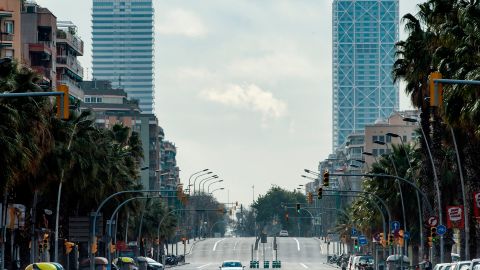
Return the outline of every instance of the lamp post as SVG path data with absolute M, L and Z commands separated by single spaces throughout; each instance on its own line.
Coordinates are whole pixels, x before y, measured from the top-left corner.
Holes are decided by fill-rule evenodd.
M 201 187 L 201 186 L 204 181 L 213 179 L 218 178 L 218 175 L 215 175 L 208 177 L 200 180 L 198 187 L 198 192 L 202 192 Z
M 205 192 L 205 185 L 206 183 L 216 179 L 219 177 L 215 177 L 217 178 L 213 178 L 203 181 L 202 188 L 201 192 L 202 191 L 203 192 Z M 199 189 L 200 190 L 200 186 Z
M 211 183 L 207 186 L 207 193 L 210 193 L 210 186 L 216 183 L 222 182 L 225 180 L 221 179 L 216 181 L 215 181 Z
M 407 227 L 404 202 L 403 194 L 400 182 L 397 179 L 395 182 L 397 185 L 399 191 L 401 203 L 403 220 L 404 228 L 405 231 L 408 231 Z M 392 156 L 390 153 L 387 153 L 388 156 L 391 162 L 395 172 L 395 175 L 398 176 L 398 171 L 396 165 Z M 387 143 L 386 143 L 382 141 L 376 140 L 372 143 L 380 145 L 385 146 L 388 151 L 390 152 L 390 149 Z M 405 254 L 405 250 L 403 250 L 403 254 Z
M 420 258 L 423 258 L 424 252 L 424 245 L 423 224 L 423 219 L 421 209 L 421 205 L 420 196 L 417 190 L 416 192 L 417 204 L 419 211 L 419 215 L 418 216 L 419 220 L 419 224 L 420 244 Z M 412 170 L 413 169 L 411 163 L 407 150 L 405 146 L 405 143 L 402 137 L 398 134 L 390 132 L 389 132 L 384 135 L 389 136 L 395 138 L 399 138 L 401 142 L 407 161 L 409 165 L 410 170 Z
M 196 175 L 207 171 L 210 169 L 203 169 L 205 170 L 198 171 L 190 175 L 188 182 L 189 196 L 190 194 L 191 178 Z
M 213 195 L 214 192 L 220 190 L 224 190 L 224 188 L 222 187 L 220 188 L 219 188 L 212 190 L 213 191 L 209 193 Z
M 443 225 L 443 213 L 441 203 L 441 197 L 439 185 L 439 180 L 437 174 L 437 173 L 431 152 L 429 144 L 422 126 L 420 125 L 419 125 L 427 150 L 428 155 L 431 162 L 433 174 L 434 176 L 434 184 L 436 192 L 437 202 L 438 213 L 439 221 L 439 225 Z M 440 237 L 440 262 L 443 263 L 444 253 L 444 241 L 443 237 Z M 413 118 L 405 117 L 402 121 L 413 123 L 417 123 L 418 121 L 417 120 Z
M 200 174 L 195 177 L 193 183 L 193 192 L 195 195 L 196 182 L 199 177 L 204 176 L 209 174 L 213 174 L 212 173 L 211 171 L 206 171 L 208 172 L 202 173 Z

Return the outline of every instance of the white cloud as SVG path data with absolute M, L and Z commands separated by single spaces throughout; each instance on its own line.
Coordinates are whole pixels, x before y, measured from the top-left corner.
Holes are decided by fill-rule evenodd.
M 217 89 L 210 89 L 201 92 L 201 96 L 208 100 L 236 108 L 242 108 L 261 113 L 264 118 L 279 118 L 285 115 L 287 111 L 287 104 L 284 102 L 274 97 L 272 93 L 262 89 L 254 84 L 250 84 L 242 87 L 242 86 L 232 84 L 221 90 Z
M 168 35 L 180 35 L 190 37 L 198 37 L 205 36 L 207 32 L 207 29 L 201 20 L 193 13 L 189 11 L 181 9 L 174 9 L 159 14 L 158 17 L 159 18 L 155 28 L 158 33 Z

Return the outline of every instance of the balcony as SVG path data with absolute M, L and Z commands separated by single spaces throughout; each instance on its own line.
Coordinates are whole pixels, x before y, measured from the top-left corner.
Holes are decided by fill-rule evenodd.
M 58 72 L 60 74 L 66 74 L 78 81 L 81 81 L 83 78 L 83 67 L 82 67 L 77 59 L 72 57 L 64 56 L 57 56 L 56 60 Z M 65 69 L 65 72 L 60 71 L 61 69 Z
M 82 40 L 75 35 L 71 34 L 70 32 L 66 32 L 63 30 L 58 30 L 57 33 L 57 43 L 65 43 L 69 45 L 79 56 L 83 56 L 84 44 Z
M 29 51 L 32 52 L 41 52 L 46 53 L 50 55 L 52 55 L 52 48 L 51 50 L 53 43 L 50 41 L 39 41 L 36 43 L 30 43 L 29 46 Z
M 0 33 L 0 46 L 3 47 L 12 47 L 13 45 L 13 41 L 14 37 L 13 34 L 5 33 Z

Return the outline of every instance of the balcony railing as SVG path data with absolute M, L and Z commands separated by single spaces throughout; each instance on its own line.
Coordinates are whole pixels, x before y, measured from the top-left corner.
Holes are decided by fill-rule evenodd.
M 67 67 L 71 71 L 79 76 L 83 78 L 83 67 L 80 65 L 79 61 L 75 58 L 70 57 L 66 56 L 57 56 L 56 61 L 58 67 L 62 67 L 60 66 L 63 65 Z
M 14 37 L 13 34 L 7 33 L 2 32 L 0 36 L 1 40 L 2 43 L 7 42 L 13 42 Z
M 61 42 L 63 41 L 67 43 L 71 47 L 80 55 L 83 55 L 84 45 L 83 41 L 75 35 L 72 34 L 68 32 L 66 32 L 62 30 L 58 30 L 57 33 L 57 42 Z

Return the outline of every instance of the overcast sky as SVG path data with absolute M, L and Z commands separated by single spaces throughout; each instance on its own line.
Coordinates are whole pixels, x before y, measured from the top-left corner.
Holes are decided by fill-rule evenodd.
M 332 35 L 331 0 L 154 0 L 155 12 L 155 111 L 168 139 L 177 145 L 177 161 L 180 168 L 182 181 L 188 181 L 189 174 L 208 167 L 225 181 L 211 188 L 224 186 L 226 190 L 214 192 L 221 202 L 232 201 L 251 203 L 255 185 L 255 196 L 265 192 L 272 185 L 278 185 L 291 190 L 307 181 L 300 177 L 304 168 L 316 169 L 319 161 L 325 159 L 331 151 L 332 122 L 331 87 Z M 75 23 L 85 44 L 85 55 L 80 59 L 87 73 L 91 74 L 91 0 L 36 0 L 39 5 L 49 8 L 60 20 L 69 20 Z M 416 5 L 422 0 L 400 0 L 400 16 L 408 12 L 416 13 Z M 401 109 L 410 108 L 401 88 Z

